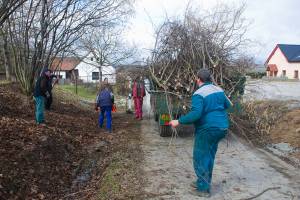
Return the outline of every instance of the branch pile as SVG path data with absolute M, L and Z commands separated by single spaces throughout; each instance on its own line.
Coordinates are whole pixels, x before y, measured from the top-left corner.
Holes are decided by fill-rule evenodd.
M 152 59 L 149 67 L 152 80 L 157 90 L 161 90 L 174 93 L 180 96 L 189 96 L 194 92 L 195 86 L 195 80 L 197 72 L 200 68 L 206 68 L 211 70 L 215 82 L 226 90 L 229 95 L 243 92 L 240 87 L 245 81 L 242 75 L 247 67 L 252 64 L 252 60 L 240 53 L 239 49 L 247 43 L 244 37 L 247 27 L 242 17 L 244 6 L 235 9 L 231 9 L 225 6 L 216 8 L 213 12 L 200 16 L 195 15 L 192 11 L 188 10 L 183 20 L 167 21 L 160 27 L 156 33 L 156 43 L 152 55 Z

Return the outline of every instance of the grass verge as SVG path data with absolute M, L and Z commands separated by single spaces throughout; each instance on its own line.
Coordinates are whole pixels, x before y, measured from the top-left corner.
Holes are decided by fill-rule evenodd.
M 105 176 L 104 174 L 103 180 L 101 184 L 101 187 L 98 194 L 97 199 L 101 200 L 105 200 L 117 195 L 121 193 L 121 185 L 119 175 L 122 171 L 123 170 L 122 161 L 120 157 L 116 155 L 115 155 L 112 161 L 105 171 Z
M 92 101 L 96 100 L 95 99 L 97 94 L 97 90 L 94 88 L 89 88 L 84 86 L 78 85 L 77 88 L 77 95 L 76 93 L 76 89 L 74 85 L 58 85 L 57 87 L 60 89 L 78 96 L 82 99 Z

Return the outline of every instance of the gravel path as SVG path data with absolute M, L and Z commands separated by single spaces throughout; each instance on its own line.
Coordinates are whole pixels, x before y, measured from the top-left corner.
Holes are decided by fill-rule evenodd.
M 254 196 L 269 188 L 280 187 L 279 189 L 270 189 L 255 199 L 266 200 L 300 199 L 300 174 L 299 169 L 296 169 L 270 154 L 264 151 L 255 148 L 248 145 L 235 136 L 231 136 L 220 143 L 215 164 L 212 187 L 212 195 L 210 199 L 221 200 L 221 199 L 236 200 L 243 199 Z M 169 138 L 163 138 L 159 136 L 157 126 L 155 122 L 147 119 L 142 121 L 142 148 L 145 155 L 145 159 L 143 166 L 147 180 L 145 191 L 149 199 L 185 199 L 183 200 L 202 199 L 190 194 L 191 189 L 189 185 L 195 178 L 192 163 L 192 158 L 193 136 L 173 139 Z

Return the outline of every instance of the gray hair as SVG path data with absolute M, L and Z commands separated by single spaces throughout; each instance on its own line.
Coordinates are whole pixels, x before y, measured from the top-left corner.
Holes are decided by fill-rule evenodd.
M 197 74 L 197 77 L 203 82 L 210 82 L 212 81 L 211 74 L 210 70 L 206 69 L 200 69 Z

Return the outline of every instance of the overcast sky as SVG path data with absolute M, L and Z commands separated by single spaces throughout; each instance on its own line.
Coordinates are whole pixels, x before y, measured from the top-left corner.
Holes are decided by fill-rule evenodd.
M 244 15 L 251 23 L 251 25 L 247 34 L 247 38 L 257 42 L 257 45 L 251 45 L 249 54 L 254 56 L 259 62 L 264 62 L 269 54 L 277 43 L 292 44 L 300 44 L 300 14 L 299 10 L 300 6 L 300 0 L 218 0 L 193 0 L 195 7 L 202 9 L 209 9 L 213 7 L 218 3 L 227 3 L 230 5 L 239 5 L 244 1 L 246 4 L 246 9 Z M 130 27 L 126 33 L 126 36 L 130 42 L 132 42 L 145 51 L 153 47 L 154 39 L 154 28 L 158 26 L 163 20 L 166 14 L 171 18 L 175 16 L 181 16 L 190 0 L 136 0 L 135 8 L 136 12 L 134 18 L 130 20 Z

